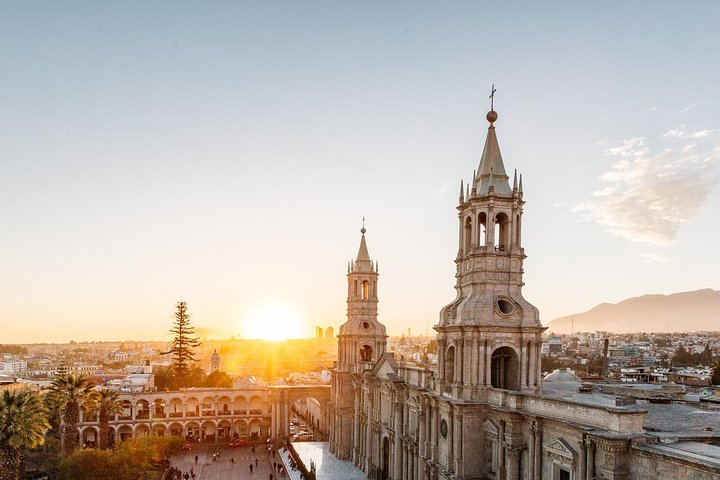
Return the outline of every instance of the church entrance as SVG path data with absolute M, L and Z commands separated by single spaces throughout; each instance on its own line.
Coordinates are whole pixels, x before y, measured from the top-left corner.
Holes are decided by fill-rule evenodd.
M 388 436 L 383 439 L 382 452 L 382 470 L 380 478 L 382 480 L 388 480 L 390 476 L 390 465 L 389 458 L 390 448 Z
M 494 388 L 513 390 L 519 390 L 519 365 L 518 356 L 514 349 L 506 346 L 497 349 L 492 353 L 491 360 L 491 383 Z

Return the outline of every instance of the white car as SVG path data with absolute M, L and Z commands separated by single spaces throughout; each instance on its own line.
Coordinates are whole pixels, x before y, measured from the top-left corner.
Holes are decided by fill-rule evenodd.
M 291 437 L 291 441 L 295 442 L 310 441 L 314 441 L 314 435 L 310 433 L 306 432 L 301 432 Z

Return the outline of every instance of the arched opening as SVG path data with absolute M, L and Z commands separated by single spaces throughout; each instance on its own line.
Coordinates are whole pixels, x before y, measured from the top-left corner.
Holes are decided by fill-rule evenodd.
M 445 381 L 451 383 L 455 382 L 455 347 L 451 345 L 446 351 L 444 363 L 444 375 Z
M 478 246 L 485 246 L 487 242 L 487 216 L 485 212 L 481 212 L 478 217 Z
M 118 414 L 117 419 L 120 420 L 132 420 L 132 414 L 133 408 L 132 403 L 128 400 L 121 400 L 121 407 L 122 411 Z
M 466 254 L 470 251 L 472 244 L 472 217 L 467 217 L 465 221 L 464 228 L 464 251 Z
M 515 228 L 516 229 L 515 242 L 516 245 L 519 246 L 521 245 L 521 219 L 520 214 L 516 215 Z
M 262 415 L 263 411 L 263 399 L 259 396 L 254 396 L 250 398 L 249 411 L 250 415 Z
M 169 409 L 169 418 L 179 418 L 183 416 L 183 406 L 181 398 L 172 398 L 170 401 L 168 409 Z
M 367 345 L 363 345 L 360 349 L 360 360 L 364 362 L 368 362 L 372 361 L 373 355 L 373 350 L 371 346 Z
M 389 458 L 390 448 L 389 441 L 388 437 L 384 437 L 382 447 L 382 471 L 380 476 L 381 480 L 388 480 L 390 476 L 390 465 Z
M 166 418 L 165 408 L 166 404 L 163 399 L 155 399 L 152 404 L 151 414 L 153 418 Z
M 508 346 L 504 346 L 495 350 L 492 354 L 491 359 L 491 383 L 493 387 L 502 389 L 513 390 L 518 390 L 519 386 L 519 368 L 518 356 L 514 349 Z
M 354 280 L 354 283 L 353 296 L 356 297 L 358 296 L 358 281 L 356 280 Z
M 362 283 L 362 299 L 366 301 L 369 297 L 369 282 L 365 279 Z
M 186 400 L 186 417 L 196 417 L 200 415 L 200 403 L 196 398 L 192 397 Z
M 495 216 L 495 227 L 494 231 L 495 237 L 494 241 L 495 251 L 504 251 L 509 248 L 509 239 L 508 234 L 509 220 L 506 214 L 501 212 Z

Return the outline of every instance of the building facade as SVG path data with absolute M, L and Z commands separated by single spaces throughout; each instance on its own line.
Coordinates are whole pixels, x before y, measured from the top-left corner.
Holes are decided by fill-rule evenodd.
M 193 388 L 170 392 L 144 392 L 120 394 L 123 412 L 110 421 L 113 439 L 120 440 L 150 435 L 161 436 L 174 435 L 183 437 L 191 441 L 207 441 L 220 442 L 236 438 L 264 440 L 270 432 L 270 414 L 269 391 L 266 386 L 248 385 L 225 389 L 205 388 Z M 97 418 L 82 417 L 80 427 L 81 445 L 94 446 L 97 442 L 99 430 Z
M 491 110 L 486 119 L 490 122 L 480 164 L 469 183 L 461 185 L 458 207 L 458 245 L 455 280 L 456 298 L 441 310 L 437 326 L 438 369 L 402 366 L 386 350 L 386 329 L 378 320 L 378 265 L 370 260 L 363 227 L 358 256 L 348 267 L 347 320 L 340 328 L 338 339 L 338 361 L 333 377 L 329 410 L 331 451 L 340 458 L 349 460 L 365 471 L 371 480 L 457 480 L 484 479 L 507 480 L 565 480 L 687 478 L 698 479 L 720 478 L 720 413 L 696 416 L 687 406 L 642 404 L 588 388 L 574 378 L 558 377 L 542 383 L 541 376 L 542 327 L 537 309 L 522 296 L 524 250 L 522 242 L 523 192 L 522 176 L 507 176 L 495 131 L 497 113 Z

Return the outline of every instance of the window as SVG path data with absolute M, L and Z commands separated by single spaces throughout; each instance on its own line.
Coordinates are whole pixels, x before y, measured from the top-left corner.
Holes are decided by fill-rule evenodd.
M 362 299 L 366 301 L 369 297 L 369 282 L 365 279 L 362 283 Z
M 373 351 L 372 347 L 368 345 L 363 345 L 360 349 L 360 357 L 361 361 L 366 362 L 372 361 L 372 357 Z

